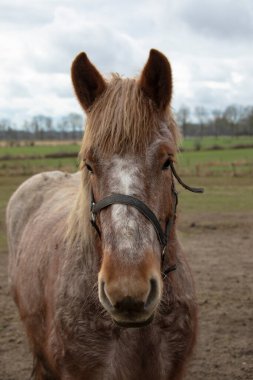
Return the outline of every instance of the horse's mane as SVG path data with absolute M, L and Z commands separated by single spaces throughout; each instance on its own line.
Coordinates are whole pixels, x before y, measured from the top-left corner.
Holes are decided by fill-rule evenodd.
M 84 136 L 79 157 L 84 158 L 87 151 L 91 148 L 98 151 L 100 155 L 105 155 L 120 154 L 128 152 L 140 153 L 145 151 L 155 132 L 159 130 L 159 125 L 162 121 L 167 123 L 168 127 L 171 131 L 176 145 L 177 141 L 177 129 L 169 109 L 163 114 L 158 111 L 154 103 L 141 90 L 136 79 L 122 78 L 116 74 L 112 74 L 112 78 L 108 83 L 105 91 L 92 107 L 88 113 Z
M 73 244 L 74 240 L 81 244 L 90 245 L 93 240 L 89 220 L 89 209 L 90 187 L 89 176 L 83 169 L 83 162 L 88 151 L 92 148 L 92 152 L 98 153 L 103 156 L 109 156 L 113 154 L 135 153 L 140 154 L 145 151 L 152 140 L 158 135 L 162 122 L 170 131 L 176 147 L 179 136 L 177 127 L 172 115 L 170 108 L 162 112 L 158 110 L 152 100 L 148 99 L 140 88 L 136 79 L 124 79 L 116 74 L 112 74 L 112 78 L 107 84 L 107 88 L 100 98 L 96 100 L 87 114 L 86 127 L 79 155 L 80 161 L 80 169 L 82 172 L 82 181 L 75 204 L 69 218 L 67 237 L 67 241 Z

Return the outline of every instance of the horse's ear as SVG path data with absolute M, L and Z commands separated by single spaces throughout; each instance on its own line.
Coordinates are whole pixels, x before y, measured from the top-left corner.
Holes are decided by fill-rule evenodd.
M 106 87 L 106 83 L 101 75 L 94 65 L 90 62 L 86 54 L 82 51 L 75 59 L 72 64 L 71 71 L 72 80 L 76 95 L 81 105 L 85 111 L 89 110 L 95 100 L 102 94 Z
M 158 108 L 164 111 L 170 102 L 172 94 L 172 75 L 170 63 L 164 55 L 155 49 L 151 49 L 150 52 L 149 58 L 144 68 L 140 78 L 140 87 L 145 94 L 154 101 Z

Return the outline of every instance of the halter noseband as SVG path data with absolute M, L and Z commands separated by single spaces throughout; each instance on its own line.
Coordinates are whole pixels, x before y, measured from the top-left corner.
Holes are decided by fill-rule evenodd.
M 174 199 L 173 208 L 173 214 L 169 218 L 166 224 L 165 233 L 163 230 L 159 221 L 156 216 L 150 208 L 143 202 L 137 198 L 128 195 L 120 194 L 115 193 L 100 200 L 96 203 L 93 192 L 91 188 L 91 207 L 90 205 L 91 218 L 90 220 L 92 225 L 96 230 L 101 239 L 101 233 L 97 224 L 96 223 L 96 217 L 99 212 L 103 209 L 114 204 L 120 204 L 127 205 L 131 206 L 135 208 L 145 217 L 150 221 L 154 228 L 156 232 L 159 242 L 161 246 L 161 269 L 163 265 L 167 246 L 169 241 L 170 233 L 175 220 L 178 201 L 178 196 L 174 186 L 174 181 L 172 184 L 172 194 Z M 173 162 L 170 162 L 170 166 L 172 173 L 179 183 L 186 189 L 192 192 L 199 193 L 203 193 L 205 189 L 199 188 L 194 188 L 187 185 L 183 182 L 176 172 Z M 172 265 L 161 272 L 164 279 L 169 272 L 176 270 L 176 265 Z

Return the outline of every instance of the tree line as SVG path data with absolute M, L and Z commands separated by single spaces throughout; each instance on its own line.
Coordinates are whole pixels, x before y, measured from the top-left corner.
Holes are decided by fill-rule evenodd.
M 249 106 L 245 107 L 237 105 L 231 105 L 222 110 L 216 109 L 210 112 L 208 112 L 206 108 L 202 106 L 196 107 L 193 112 L 186 106 L 181 106 L 176 113 L 176 120 L 181 129 L 183 136 L 195 137 L 214 136 L 220 136 L 218 135 L 228 136 L 253 135 L 253 106 Z
M 0 139 L 5 140 L 77 140 L 81 139 L 83 132 L 83 118 L 80 114 L 74 113 L 69 114 L 57 119 L 44 115 L 37 115 L 33 117 L 29 120 L 25 120 L 22 125 L 18 126 L 13 123 L 10 119 L 0 119 Z
M 206 108 L 202 106 L 198 106 L 193 110 L 186 106 L 181 106 L 175 113 L 176 120 L 182 132 L 183 136 L 192 137 L 217 136 L 221 135 L 226 136 L 253 135 L 253 106 L 246 107 L 235 105 L 231 105 L 223 110 L 215 110 L 208 112 Z M 24 121 L 22 125 L 17 126 L 9 119 L 4 118 L 0 119 L 0 140 L 78 140 L 82 138 L 84 121 L 82 115 L 75 113 L 74 112 L 57 119 L 44 115 L 37 115 L 28 120 Z

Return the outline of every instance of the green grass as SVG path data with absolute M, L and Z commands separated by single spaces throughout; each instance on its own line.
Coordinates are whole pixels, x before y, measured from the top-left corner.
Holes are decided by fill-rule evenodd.
M 253 136 L 219 136 L 217 137 L 210 136 L 206 137 L 202 137 L 204 138 L 196 137 L 188 137 L 182 140 L 182 147 L 186 150 L 195 150 L 197 145 L 198 146 L 202 149 L 208 149 L 215 146 L 225 148 L 230 148 L 236 145 L 246 145 L 253 144 Z
M 79 143 L 74 143 L 54 145 L 40 145 L 38 141 L 35 146 L 10 146 L 0 147 L 0 157 L 5 155 L 12 156 L 42 156 L 48 154 L 64 152 L 71 153 L 78 153 L 79 149 Z M 186 150 L 195 150 L 197 145 L 199 145 L 201 151 L 203 149 L 208 149 L 214 146 L 225 148 L 225 149 L 230 148 L 236 145 L 244 145 L 253 144 L 253 136 L 241 136 L 235 137 L 231 136 L 220 136 L 218 137 L 206 137 L 202 138 L 198 137 L 186 138 L 182 140 L 182 147 Z
M 178 154 L 178 166 L 180 171 L 185 175 L 197 175 L 201 176 L 210 175 L 226 175 L 230 176 L 235 174 L 240 175 L 246 174 L 251 175 L 253 174 L 253 148 L 248 148 L 246 149 L 232 149 L 208 151 L 186 151 Z M 235 165 L 233 168 L 233 162 Z
M 26 157 L 33 156 L 43 156 L 48 154 L 64 152 L 69 153 L 74 153 L 78 154 L 79 150 L 79 145 L 77 144 L 65 144 L 59 145 L 61 144 L 57 145 L 46 145 L 24 146 L 14 146 L 12 147 L 8 146 L 4 147 L 0 147 L 0 157 L 8 155 L 9 156 L 28 156 Z
M 42 171 L 55 170 L 60 170 L 64 171 L 73 172 L 78 169 L 78 160 L 73 158 L 60 158 L 46 159 L 40 158 L 42 159 L 32 159 L 12 160 L 8 160 L 0 161 L 0 176 L 7 175 L 31 175 Z
M 233 145 L 253 143 L 253 136 L 242 136 L 238 137 L 220 137 L 216 139 L 215 137 L 206 137 L 201 139 L 202 149 L 217 145 L 227 148 L 223 150 L 193 150 L 197 139 L 189 138 L 183 141 L 183 147 L 188 149 L 178 155 L 178 164 L 180 172 L 184 175 L 209 176 L 210 175 L 215 176 L 252 175 L 253 171 L 253 148 L 235 149 L 228 148 Z M 0 147 L 0 158 L 6 155 L 13 156 L 26 156 L 27 159 L 0 160 L 0 175 L 16 174 L 19 175 L 30 175 L 43 170 L 52 170 L 59 169 L 67 171 L 72 171 L 76 170 L 77 164 L 77 160 L 72 158 L 38 159 L 32 159 L 32 156 L 42 156 L 48 154 L 64 152 L 78 154 L 79 144 L 65 144 L 63 145 L 45 145 L 31 146 L 9 147 Z
M 176 185 L 179 192 L 179 206 L 183 213 L 213 213 L 211 212 L 220 213 L 241 212 L 245 213 L 249 212 L 253 212 L 253 179 L 249 177 L 202 177 L 187 177 L 187 184 L 190 185 L 200 187 L 204 187 L 204 194 L 195 194 L 183 189 L 180 185 Z

